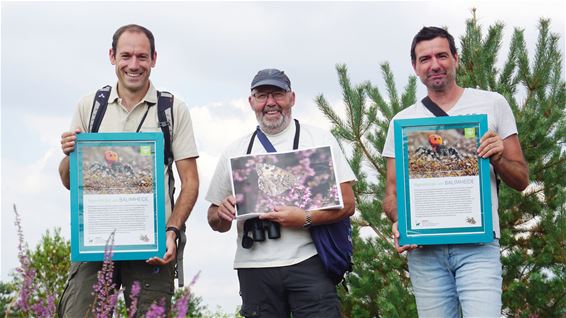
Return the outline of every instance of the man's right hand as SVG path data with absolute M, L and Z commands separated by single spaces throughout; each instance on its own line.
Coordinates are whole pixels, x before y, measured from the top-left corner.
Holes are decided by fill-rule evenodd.
M 61 136 L 61 146 L 63 153 L 67 156 L 75 149 L 76 135 L 82 131 L 78 128 L 73 131 L 63 132 Z
M 225 198 L 219 205 L 211 204 L 208 210 L 208 222 L 212 229 L 219 232 L 226 232 L 230 230 L 233 221 L 236 217 L 236 212 L 235 208 L 236 202 L 236 198 L 230 195 Z
M 394 240 L 394 244 L 396 249 L 398 253 L 402 253 L 406 251 L 410 251 L 415 249 L 419 247 L 415 244 L 411 245 L 399 246 L 399 239 L 400 235 L 398 229 L 398 222 L 394 222 L 392 225 L 392 231 Z
M 234 196 L 230 195 L 223 200 L 217 210 L 217 215 L 219 219 L 223 222 L 232 222 L 236 217 L 236 211 L 235 207 L 236 203 L 236 200 Z

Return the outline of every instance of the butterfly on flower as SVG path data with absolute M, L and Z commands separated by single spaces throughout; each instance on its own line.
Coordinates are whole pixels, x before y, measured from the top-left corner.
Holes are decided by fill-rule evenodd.
M 295 185 L 298 181 L 298 177 L 294 176 L 292 173 L 273 165 L 260 163 L 256 165 L 256 170 L 258 177 L 258 186 L 261 191 L 270 196 L 274 196 L 279 195 L 285 192 Z

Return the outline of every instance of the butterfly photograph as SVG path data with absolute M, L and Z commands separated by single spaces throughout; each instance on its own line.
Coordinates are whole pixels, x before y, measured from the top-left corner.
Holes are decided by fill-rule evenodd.
M 254 217 L 261 213 L 270 212 L 276 206 L 294 206 L 307 210 L 342 208 L 342 199 L 336 177 L 331 148 L 330 146 L 319 147 L 297 150 L 286 152 L 250 155 L 231 158 L 230 164 L 233 194 L 237 201 L 236 208 L 238 218 L 244 219 Z

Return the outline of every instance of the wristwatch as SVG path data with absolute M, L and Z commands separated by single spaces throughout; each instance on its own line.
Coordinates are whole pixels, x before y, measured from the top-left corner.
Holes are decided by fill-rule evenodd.
M 311 227 L 312 223 L 312 216 L 310 211 L 305 211 L 305 223 L 303 224 L 303 228 L 307 228 Z
M 179 229 L 178 229 L 175 227 L 171 226 L 166 228 L 166 232 L 171 231 L 173 231 L 175 233 L 176 237 L 175 241 L 176 239 L 177 241 L 180 237 L 180 233 Z

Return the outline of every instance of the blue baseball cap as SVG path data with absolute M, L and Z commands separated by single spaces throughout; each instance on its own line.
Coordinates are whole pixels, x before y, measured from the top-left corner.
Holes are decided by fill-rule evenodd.
M 261 70 L 256 74 L 251 83 L 251 90 L 252 90 L 260 86 L 269 85 L 278 87 L 286 91 L 291 91 L 291 84 L 289 79 L 284 72 L 277 69 L 265 69 Z

